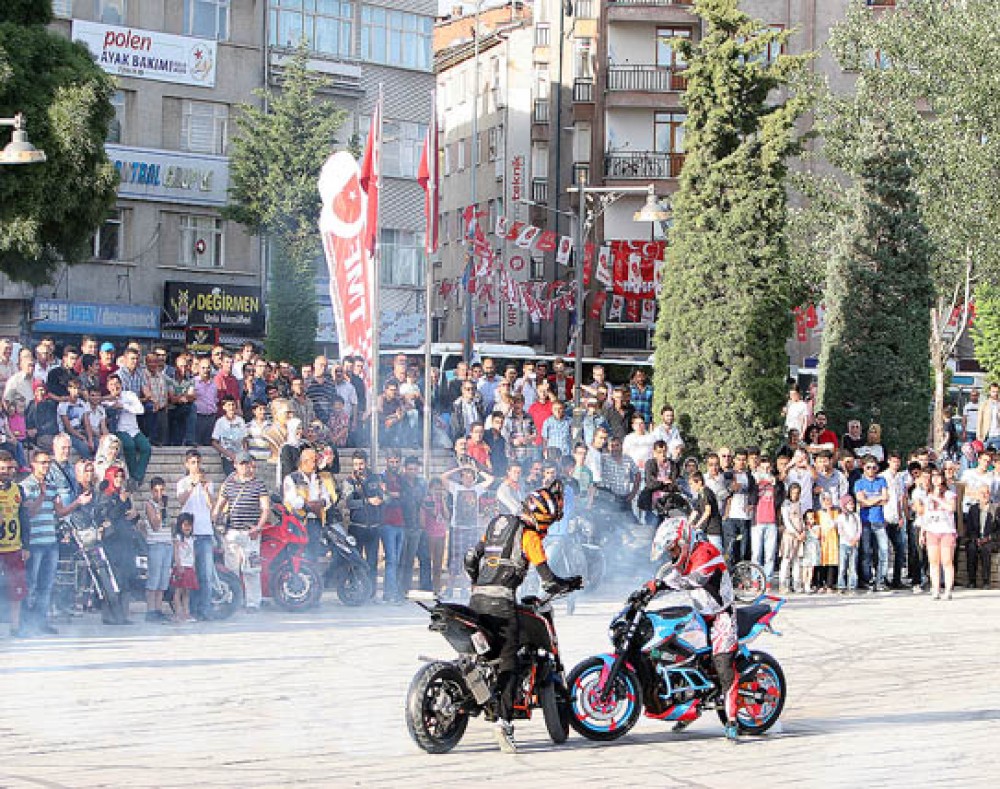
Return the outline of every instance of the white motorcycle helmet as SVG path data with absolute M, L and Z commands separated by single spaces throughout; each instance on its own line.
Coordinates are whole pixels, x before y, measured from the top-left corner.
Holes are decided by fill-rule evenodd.
M 652 562 L 669 560 L 675 565 L 683 563 L 688 557 L 694 540 L 691 527 L 686 517 L 666 518 L 658 528 L 654 537 L 651 550 L 651 558 Z

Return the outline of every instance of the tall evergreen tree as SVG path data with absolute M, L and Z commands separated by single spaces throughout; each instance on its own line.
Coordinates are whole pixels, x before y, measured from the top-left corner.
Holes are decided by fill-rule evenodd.
M 691 419 L 693 434 L 704 444 L 775 442 L 788 372 L 785 344 L 792 331 L 791 311 L 800 294 L 800 284 L 790 269 L 786 238 L 787 204 L 785 186 L 788 158 L 801 149 L 795 122 L 810 105 L 811 91 L 795 87 L 809 57 L 780 54 L 789 32 L 770 30 L 738 9 L 736 0 L 696 0 L 695 11 L 704 21 L 705 34 L 698 42 L 679 41 L 687 64 L 685 141 L 686 157 L 678 191 L 673 198 L 673 217 L 656 334 L 656 387 L 658 403 L 668 402 Z
M 110 99 L 114 89 L 113 79 L 96 65 L 88 49 L 46 28 L 52 17 L 50 0 L 12 0 L 0 3 L 0 117 L 24 112 L 30 141 L 48 155 L 45 163 L 0 168 L 0 271 L 12 278 L 37 284 L 48 282 L 59 265 L 86 260 L 92 235 L 115 205 L 117 178 L 103 147 L 114 112 Z M 9 129 L 0 129 L 0 149 L 9 141 Z
M 347 113 L 317 96 L 324 79 L 307 71 L 308 51 L 302 46 L 283 67 L 280 90 L 263 90 L 260 95 L 265 99 L 265 108 L 244 104 L 237 120 L 240 133 L 233 143 L 230 170 L 230 204 L 224 214 L 248 227 L 252 232 L 266 236 L 271 246 L 268 306 L 267 355 L 300 363 L 313 358 L 317 325 L 317 308 L 315 296 L 315 265 L 321 254 L 318 226 L 320 204 L 316 187 L 321 167 L 337 144 L 336 135 Z
M 881 129 L 871 133 L 872 144 L 862 162 L 851 219 L 841 228 L 836 251 L 830 262 L 825 295 L 827 309 L 820 363 L 819 398 L 833 424 L 845 424 L 850 417 L 882 424 L 883 444 L 906 452 L 926 442 L 931 391 L 927 349 L 930 335 L 930 308 L 934 294 L 931 270 L 932 247 L 920 214 L 911 164 L 913 151 Z

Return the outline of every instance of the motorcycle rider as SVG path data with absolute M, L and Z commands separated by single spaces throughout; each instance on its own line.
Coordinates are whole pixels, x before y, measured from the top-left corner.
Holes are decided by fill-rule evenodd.
M 726 738 L 734 742 L 738 735 L 737 717 L 737 680 L 734 665 L 734 657 L 737 646 L 737 633 L 732 580 L 723 556 L 719 549 L 699 532 L 694 531 L 686 519 L 666 523 L 666 547 L 673 560 L 673 566 L 663 579 L 654 579 L 647 582 L 637 594 L 639 600 L 647 602 L 660 592 L 668 589 L 689 591 L 694 604 L 708 624 L 712 643 L 713 662 L 719 682 L 720 695 L 725 707 L 726 719 Z M 674 732 L 682 731 L 690 722 L 677 722 Z
M 512 724 L 514 696 L 518 680 L 517 659 L 519 640 L 515 595 L 530 565 L 535 567 L 547 592 L 570 591 L 582 587 L 582 579 L 579 575 L 566 579 L 556 576 L 549 567 L 542 541 L 550 525 L 560 520 L 563 514 L 563 484 L 557 480 L 548 487 L 538 489 L 526 497 L 519 515 L 499 515 L 493 518 L 479 543 L 466 554 L 464 564 L 473 584 L 469 604 L 489 631 L 495 633 L 500 640 L 498 689 L 499 699 L 498 719 L 495 725 L 495 736 L 501 750 L 508 753 L 517 753 Z

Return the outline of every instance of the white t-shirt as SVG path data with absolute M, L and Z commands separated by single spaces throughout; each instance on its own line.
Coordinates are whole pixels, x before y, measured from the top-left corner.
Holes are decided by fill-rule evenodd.
M 65 433 L 66 431 L 63 422 L 62 417 L 67 415 L 71 428 L 78 430 L 82 430 L 82 421 L 86 406 L 84 404 L 83 400 L 78 398 L 77 402 L 60 402 L 57 407 L 57 413 L 60 432 Z
M 808 405 L 804 400 L 794 402 L 790 400 L 787 404 L 787 410 L 785 420 L 785 426 L 786 430 L 795 429 L 799 431 L 800 437 L 804 438 L 805 430 L 808 421 L 809 409 Z
M 215 491 L 213 485 L 209 480 L 196 488 L 190 476 L 185 476 L 178 481 L 176 490 L 178 498 L 189 491 L 193 491 L 183 506 L 181 512 L 193 514 L 194 520 L 194 528 L 193 533 L 197 536 L 213 536 L 213 530 L 209 500 Z
M 981 487 L 988 486 L 991 492 L 991 500 L 995 501 L 997 493 L 997 478 L 993 472 L 980 473 L 977 468 L 969 468 L 962 472 L 960 479 L 965 485 L 964 496 L 962 504 L 962 511 L 967 512 L 971 505 L 976 502 L 976 490 Z
M 96 435 L 100 435 L 101 431 L 101 426 L 106 417 L 106 413 L 102 405 L 93 406 L 88 403 L 84 409 L 83 419 L 90 424 L 92 430 Z
M 236 415 L 232 421 L 224 416 L 218 418 L 213 429 L 212 439 L 219 442 L 227 452 L 236 453 L 243 449 L 244 441 L 249 433 L 243 417 Z
M 623 452 L 632 458 L 638 468 L 643 469 L 646 461 L 652 456 L 652 448 L 657 439 L 653 434 L 648 432 L 642 435 L 634 432 L 626 435 L 623 441 Z
M 977 428 L 978 415 L 980 404 L 977 402 L 975 403 L 971 402 L 966 403 L 963 409 L 963 414 L 965 421 L 967 431 L 975 432 Z
M 751 516 L 748 505 L 748 497 L 747 493 L 731 493 L 729 500 L 729 509 L 727 517 L 732 519 L 749 520 Z M 748 486 L 749 482 L 749 476 L 748 472 L 734 472 L 733 480 L 741 486 Z

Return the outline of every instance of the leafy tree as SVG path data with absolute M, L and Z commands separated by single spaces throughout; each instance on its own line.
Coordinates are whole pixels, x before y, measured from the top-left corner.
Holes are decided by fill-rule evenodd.
M 0 271 L 12 279 L 38 284 L 49 282 L 57 266 L 85 259 L 92 235 L 114 205 L 117 177 L 102 147 L 114 112 L 110 100 L 114 87 L 113 80 L 95 64 L 87 48 L 48 30 L 45 25 L 52 20 L 49 0 L 18 0 L 0 4 L 0 117 L 25 113 L 30 142 L 47 153 L 46 163 L 0 167 Z M 9 141 L 9 128 L 0 130 L 0 148 Z
M 832 163 L 848 172 L 859 172 L 869 138 L 867 131 L 873 124 L 893 129 L 894 135 L 909 142 L 914 151 L 914 187 L 920 199 L 919 210 L 932 242 L 932 275 L 935 291 L 930 311 L 931 330 L 927 353 L 935 373 L 933 443 L 940 445 L 947 362 L 967 327 L 971 293 L 977 281 L 995 276 L 1000 270 L 1000 152 L 1000 81 L 997 77 L 1000 60 L 1000 38 L 996 34 L 996 3 L 992 0 L 911 0 L 894 12 L 874 13 L 860 0 L 855 0 L 844 22 L 833 30 L 830 45 L 843 67 L 858 73 L 854 94 L 830 99 L 821 112 L 821 131 L 827 142 L 824 150 Z M 956 308 L 961 314 L 957 332 L 949 332 L 948 325 Z
M 336 135 L 347 113 L 316 96 L 325 79 L 307 71 L 308 52 L 303 45 L 283 67 L 280 91 L 263 90 L 264 108 L 244 104 L 237 120 L 240 133 L 233 144 L 230 168 L 230 202 L 224 215 L 247 226 L 253 233 L 269 236 L 272 251 L 268 298 L 269 318 L 266 344 L 269 356 L 299 363 L 310 359 L 314 353 L 317 318 L 314 279 L 316 262 L 321 252 L 318 227 L 320 209 L 317 182 L 322 165 L 336 144 Z
M 972 328 L 972 334 L 975 345 L 975 357 L 993 382 L 1000 380 L 1000 285 L 990 282 L 982 282 L 975 288 L 975 321 Z
M 693 7 L 704 22 L 704 35 L 698 42 L 679 41 L 687 64 L 685 143 L 686 157 L 678 191 L 673 198 L 673 217 L 656 334 L 656 388 L 658 403 L 668 402 L 690 417 L 693 431 L 703 444 L 777 442 L 777 420 L 785 399 L 788 370 L 785 344 L 792 331 L 791 310 L 802 294 L 801 283 L 791 270 L 785 232 L 788 215 L 785 186 L 788 158 L 800 150 L 802 140 L 794 124 L 811 103 L 811 91 L 795 86 L 809 56 L 764 55 L 787 42 L 788 31 L 773 31 L 737 9 L 737 0 L 698 0 Z
M 931 389 L 927 371 L 927 350 L 930 333 L 930 307 L 933 295 L 930 266 L 932 249 L 919 213 L 919 201 L 913 189 L 912 155 L 906 146 L 882 130 L 875 130 L 859 174 L 860 185 L 853 195 L 853 217 L 841 228 L 836 251 L 830 263 L 825 295 L 827 310 L 820 363 L 819 398 L 834 424 L 845 424 L 849 418 L 880 422 L 885 445 L 908 451 L 926 442 Z

